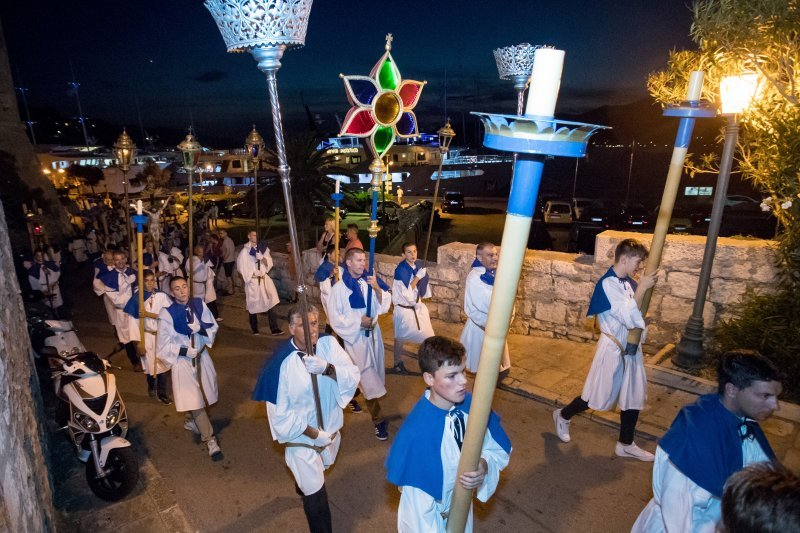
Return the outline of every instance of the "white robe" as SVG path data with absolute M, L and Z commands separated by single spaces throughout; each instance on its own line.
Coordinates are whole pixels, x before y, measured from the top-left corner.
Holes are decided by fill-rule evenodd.
M 192 269 L 194 297 L 202 298 L 204 302 L 208 303 L 216 300 L 216 293 L 213 287 L 214 279 L 213 269 L 201 258 L 193 256 L 190 259 L 192 265 Z M 189 266 L 187 263 L 187 271 Z
M 667 453 L 659 446 L 656 451 L 653 472 L 653 497 L 637 519 L 632 528 L 632 533 L 714 533 L 721 514 L 721 500 L 696 484 L 673 465 Z M 742 442 L 743 466 L 758 462 L 770 461 L 756 439 L 747 439 Z
M 108 270 L 113 270 L 112 266 L 101 264 L 99 268 L 97 267 L 94 268 L 93 289 L 96 294 L 102 298 L 109 322 L 113 328 L 116 314 L 114 306 L 112 302 L 103 296 L 105 290 L 105 286 L 97 277 L 100 271 L 100 268 L 104 268 Z
M 144 320 L 145 324 L 145 356 L 140 359 L 147 375 L 160 374 L 170 370 L 170 366 L 161 358 L 157 358 L 157 345 L 158 319 L 146 317 Z M 158 315 L 162 309 L 168 307 L 173 303 L 169 296 L 163 292 L 158 291 L 151 294 L 149 298 L 145 300 L 144 307 L 146 312 Z M 139 319 L 127 314 L 129 325 L 129 329 L 131 336 L 131 340 L 141 342 L 139 328 Z M 138 298 L 138 290 L 134 292 L 132 297 Z
M 341 443 L 340 430 L 343 426 L 343 409 L 353 397 L 360 378 L 359 371 L 332 335 L 320 338 L 316 346 L 316 355 L 336 367 L 336 380 L 325 376 L 317 376 L 318 387 L 325 431 L 336 434 L 332 444 L 319 453 L 309 447 L 285 447 L 285 460 L 300 490 L 307 496 L 318 492 L 324 483 L 324 470 L 334 463 Z M 319 428 L 310 376 L 301 358 L 294 352 L 282 362 L 276 403 L 265 402 L 271 433 L 274 440 L 280 443 L 314 444 L 312 439 L 303 434 L 307 426 Z
M 611 305 L 611 309 L 599 314 L 597 318 L 601 333 L 589 373 L 585 382 L 581 396 L 588 404 L 591 409 L 606 411 L 611 410 L 616 403 L 621 410 L 642 410 L 646 401 L 647 382 L 643 360 L 641 344 L 635 356 L 626 355 L 623 360 L 620 348 L 608 335 L 612 336 L 624 347 L 627 342 L 627 335 L 630 328 L 646 328 L 643 318 L 634 297 L 634 290 L 630 284 L 612 276 L 602 281 L 604 291 Z
M 393 320 L 395 341 L 407 341 L 419 344 L 428 338 L 434 335 L 429 312 L 427 306 L 422 302 L 422 298 L 430 298 L 432 293 L 430 283 L 428 284 L 426 294 L 420 297 L 418 289 L 407 287 L 403 281 L 394 279 L 392 288 Z M 400 306 L 414 306 L 413 310 Z
M 402 492 L 398 509 L 398 519 L 397 524 L 398 532 L 405 533 L 434 532 L 445 532 L 447 522 L 442 513 L 449 513 L 453 490 L 456 482 L 458 465 L 461 453 L 453 434 L 453 422 L 451 416 L 446 416 L 441 446 L 441 456 L 443 468 L 442 500 L 436 500 L 429 494 L 418 488 L 410 486 L 400 487 Z M 487 429 L 481 451 L 481 457 L 486 460 L 488 470 L 483 483 L 478 489 L 476 496 L 482 502 L 486 502 L 494 493 L 498 484 L 500 473 L 509 463 L 509 455 L 493 438 Z M 471 507 L 464 532 L 468 533 L 473 530 L 472 508 Z M 465 426 L 469 417 L 469 413 L 464 413 Z M 425 395 L 429 398 L 430 392 L 426 390 Z
M 117 271 L 118 285 L 118 289 L 114 290 L 105 285 L 100 279 L 95 278 L 93 282 L 93 286 L 95 293 L 103 297 L 110 323 L 115 329 L 119 343 L 125 344 L 133 340 L 131 324 L 128 320 L 128 316 L 124 311 L 125 306 L 132 295 L 132 285 L 136 280 L 136 275 L 132 274 L 128 275 L 121 273 L 115 269 L 111 269 Z
M 466 366 L 469 371 L 475 373 L 478 369 L 480 354 L 485 334 L 485 329 L 493 287 L 481 281 L 480 276 L 484 274 L 485 268 L 481 266 L 472 268 L 467 277 L 465 285 L 464 312 L 468 317 L 461 334 L 460 341 L 466 348 Z M 510 358 L 507 341 L 501 359 L 500 372 L 510 368 Z
M 173 397 L 177 411 L 181 412 L 199 409 L 217 402 L 218 398 L 217 376 L 209 350 L 212 346 L 218 330 L 218 326 L 210 310 L 203 304 L 202 322 L 213 324 L 207 331 L 208 337 L 194 333 L 194 346 L 198 351 L 199 362 L 189 356 L 181 355 L 181 348 L 191 347 L 190 336 L 180 334 L 174 330 L 172 317 L 166 308 L 160 311 L 158 320 L 157 353 L 172 370 Z M 202 392 L 197 374 L 197 364 L 201 367 Z
M 268 248 L 264 252 L 262 261 L 257 261 L 254 256 L 250 256 L 251 243 L 247 242 L 241 250 L 236 260 L 236 266 L 237 270 L 243 278 L 247 311 L 252 314 L 263 313 L 279 304 L 279 297 L 273 280 L 267 275 L 274 265 Z
M 328 304 L 329 313 L 328 320 L 335 333 L 344 341 L 346 351 L 361 372 L 360 386 L 366 399 L 378 398 L 386 394 L 385 383 L 384 346 L 377 318 L 380 314 L 388 312 L 391 302 L 390 295 L 383 291 L 381 302 L 378 302 L 376 291 L 372 291 L 371 311 L 374 328 L 367 337 L 361 326 L 361 318 L 366 316 L 366 308 L 354 309 L 350 306 L 349 299 L 352 292 L 341 280 L 333 285 Z M 367 282 L 360 278 L 358 282 L 365 302 L 367 298 Z
M 76 262 L 82 263 L 88 260 L 87 251 L 87 245 L 85 240 L 81 238 L 75 238 L 69 245 L 69 250 L 73 255 Z
M 54 309 L 63 305 L 63 299 L 60 292 L 59 281 L 61 272 L 52 270 L 41 264 L 38 278 L 29 275 L 28 279 L 32 290 L 38 290 L 42 292 L 44 304 Z
M 320 300 L 326 317 L 329 324 L 330 322 L 328 305 L 332 288 L 332 278 L 327 278 L 319 283 L 320 296 Z
M 162 291 L 172 295 L 169 285 L 170 281 L 173 276 L 182 276 L 183 272 L 180 266 L 184 261 L 184 257 L 181 251 L 176 247 L 172 247 L 169 254 L 159 251 L 158 258 L 158 275 L 160 280 L 159 285 Z M 168 261 L 172 258 L 173 262 Z

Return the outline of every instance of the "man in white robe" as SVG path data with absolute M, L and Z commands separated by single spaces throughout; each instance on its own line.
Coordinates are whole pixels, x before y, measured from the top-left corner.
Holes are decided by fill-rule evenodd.
M 465 284 L 464 309 L 467 319 L 461 334 L 460 340 L 466 349 L 466 367 L 468 371 L 473 373 L 477 372 L 492 293 L 495 273 L 498 261 L 497 247 L 491 243 L 485 242 L 478 245 L 476 249 L 476 258 L 473 262 Z M 510 359 L 508 347 L 506 342 L 501 360 L 500 372 L 507 373 L 510 369 Z
M 434 335 L 428 308 L 422 301 L 423 298 L 430 298 L 432 294 L 427 269 L 423 267 L 422 261 L 417 260 L 417 246 L 413 243 L 409 242 L 402 245 L 403 259 L 398 265 L 395 271 L 392 291 L 394 338 L 394 349 L 393 372 L 400 374 L 408 374 L 402 359 L 405 341 L 421 344 L 424 340 Z
M 366 273 L 367 261 L 366 253 L 361 249 L 355 248 L 348 251 L 345 256 L 345 265 L 340 280 L 333 285 L 328 304 L 329 315 L 328 320 L 335 333 L 343 340 L 345 350 L 360 371 L 360 389 L 363 394 L 375 428 L 376 438 L 383 441 L 388 440 L 388 423 L 383 417 L 378 399 L 386 394 L 385 383 L 384 346 L 378 320 L 380 314 L 388 312 L 391 302 L 386 284 L 382 288 L 377 277 Z M 370 299 L 370 311 L 367 315 L 367 302 L 368 294 Z
M 158 270 L 159 284 L 162 291 L 171 294 L 170 289 L 170 283 L 172 278 L 177 276 L 182 278 L 183 274 L 181 267 L 184 261 L 184 255 L 179 248 L 170 245 L 170 239 L 165 239 L 162 244 L 162 247 L 158 255 Z
M 596 316 L 601 332 L 592 363 L 581 394 L 565 407 L 553 412 L 557 436 L 564 442 L 570 442 L 569 426 L 571 418 L 577 414 L 590 409 L 609 411 L 616 405 L 620 408 L 620 433 L 615 448 L 615 455 L 650 462 L 654 460 L 654 454 L 640 448 L 633 442 L 636 423 L 646 400 L 647 381 L 645 372 L 641 345 L 637 347 L 635 354 L 626 354 L 627 337 L 629 329 L 636 328 L 647 329 L 639 307 L 645 292 L 654 286 L 658 278 L 658 271 L 639 277 L 638 283 L 631 278 L 639 271 L 648 253 L 646 247 L 634 239 L 625 239 L 618 244 L 615 250 L 615 263 L 597 283 L 587 312 L 587 316 Z
M 208 454 L 215 461 L 222 459 L 221 451 L 216 439 L 206 408 L 218 401 L 218 389 L 216 372 L 209 350 L 213 344 L 219 327 L 209 309 L 201 299 L 195 298 L 190 301 L 188 283 L 184 278 L 174 277 L 171 282 L 174 303 L 160 311 L 158 320 L 157 353 L 171 368 L 171 373 L 174 403 L 177 411 L 186 413 L 184 428 L 200 435 L 201 441 L 207 446 Z
M 724 354 L 720 361 L 718 375 L 718 393 L 701 396 L 697 402 L 682 409 L 668 431 L 660 441 L 656 452 L 652 483 L 653 497 L 633 525 L 632 533 L 670 533 L 674 532 L 715 533 L 721 514 L 721 501 L 724 486 L 729 477 L 749 464 L 775 460 L 775 455 L 759 424 L 771 416 L 778 408 L 778 397 L 782 390 L 778 368 L 768 359 L 752 352 L 735 351 Z
M 39 291 L 42 295 L 42 300 L 47 306 L 51 308 L 55 318 L 59 318 L 60 314 L 60 309 L 63 305 L 63 300 L 60 289 L 59 283 L 61 272 L 60 266 L 55 262 L 51 260 L 46 260 L 42 251 L 35 251 L 32 264 L 26 261 L 25 265 L 28 273 L 28 279 L 30 286 L 33 291 Z
M 273 263 L 269 250 L 265 244 L 259 245 L 257 241 L 257 233 L 251 230 L 248 234 L 248 242 L 244 244 L 236 260 L 237 270 L 243 278 L 247 311 L 248 311 L 251 330 L 254 335 L 259 335 L 258 324 L 258 315 L 266 312 L 272 336 L 277 336 L 285 333 L 278 327 L 275 309 L 279 302 L 279 297 L 273 281 L 268 274 L 273 267 Z
M 322 262 L 315 272 L 314 279 L 319 284 L 320 300 L 326 317 L 329 316 L 328 304 L 333 283 L 338 276 L 338 268 L 335 264 L 335 244 L 329 244 L 326 249 L 324 257 Z M 329 318 L 324 328 L 326 333 L 333 333 L 333 329 L 331 328 Z
M 137 274 L 127 264 L 128 257 L 125 251 L 116 251 L 112 253 L 114 269 L 99 272 L 93 283 L 93 287 L 96 294 L 103 297 L 113 326 L 120 346 L 124 348 L 127 356 L 136 372 L 141 372 L 143 369 L 139 358 L 136 352 L 135 340 L 132 334 L 132 328 L 124 309 L 132 295 L 133 289 L 137 284 Z
M 291 338 L 280 346 L 263 368 L 253 395 L 253 400 L 266 402 L 270 430 L 274 440 L 285 445 L 285 459 L 303 499 L 303 504 L 310 531 L 331 532 L 331 518 L 323 472 L 334 463 L 341 443 L 340 431 L 343 425 L 343 409 L 353 397 L 360 378 L 359 370 L 332 336 L 318 337 L 318 310 L 312 306 L 307 314 L 315 354 L 307 354 L 301 307 L 296 305 L 289 312 L 288 321 Z M 311 374 L 317 376 L 322 422 L 318 421 Z
M 215 275 L 212 261 L 206 258 L 204 246 L 196 245 L 193 251 L 193 255 L 187 262 L 186 269 L 192 268 L 193 279 L 194 296 L 202 299 L 210 309 L 215 319 L 218 323 L 223 321 L 218 312 L 216 290 L 214 286 Z

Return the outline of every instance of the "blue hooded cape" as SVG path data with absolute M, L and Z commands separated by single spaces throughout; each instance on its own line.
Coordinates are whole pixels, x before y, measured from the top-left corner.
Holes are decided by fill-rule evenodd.
M 126 304 L 124 308 L 124 312 L 129 315 L 136 319 L 140 318 L 139 317 L 139 308 L 138 289 L 134 291 L 132 296 Z M 144 300 L 146 301 L 153 293 L 144 290 Z
M 325 259 L 315 272 L 314 279 L 319 283 L 331 277 L 332 271 L 333 273 L 334 264 Z
M 41 273 L 41 267 L 44 266 L 49 270 L 53 272 L 59 272 L 60 268 L 52 261 L 44 261 L 44 263 L 42 264 L 34 262 L 32 266 L 28 270 L 28 274 L 32 277 L 38 279 Z
M 262 367 L 254 390 L 250 398 L 255 401 L 265 401 L 274 404 L 276 404 L 280 375 L 280 370 L 283 363 L 290 355 L 299 349 L 294 344 L 291 338 L 286 340 L 277 347 L 270 358 L 267 359 Z M 326 336 L 328 334 L 320 334 L 318 340 Z
M 115 291 L 119 290 L 118 270 L 115 268 L 103 271 L 102 266 L 96 278 L 109 288 Z M 132 275 L 136 275 L 136 272 L 129 267 L 127 267 L 122 274 L 126 276 Z M 135 288 L 138 284 L 138 280 L 134 280 L 132 287 Z
M 669 459 L 679 470 L 696 484 L 721 499 L 726 480 L 734 473 L 743 468 L 742 438 L 740 433 L 741 419 L 724 407 L 718 394 L 708 394 L 700 397 L 694 404 L 683 407 L 664 436 L 659 442 L 659 446 L 669 455 Z M 774 460 L 775 455 L 758 423 L 751 423 L 753 435 L 767 456 Z
M 637 283 L 629 277 L 621 278 L 618 277 L 611 266 L 606 273 L 600 278 L 595 286 L 594 290 L 587 312 L 587 316 L 597 315 L 611 309 L 611 304 L 602 286 L 603 282 L 606 278 L 613 277 L 617 278 L 621 282 L 626 282 L 630 283 L 635 293 L 637 287 Z
M 394 273 L 394 279 L 402 281 L 406 287 L 408 287 L 413 278 L 420 269 L 423 268 L 423 263 L 421 260 L 417 260 L 413 269 L 407 261 L 403 260 L 398 265 Z M 417 282 L 417 286 L 418 294 L 422 297 L 426 294 L 429 281 L 429 277 L 427 274 Z
M 195 297 L 186 305 L 175 302 L 166 308 L 172 318 L 174 330 L 178 333 L 188 336 L 192 333 L 188 325 L 189 312 L 190 307 L 193 314 L 192 318 L 196 317 L 200 324 L 200 329 L 198 333 L 204 336 L 208 336 L 207 329 L 212 327 L 212 324 L 203 322 L 201 318 L 203 313 L 203 299 Z
M 345 268 L 342 274 L 341 280 L 347 288 L 351 290 L 351 294 L 349 297 L 349 302 L 352 309 L 360 309 L 366 307 L 366 302 L 358 283 L 358 279 L 365 279 L 366 282 L 367 271 L 365 270 L 360 278 L 354 278 L 350 275 L 349 270 Z M 388 285 L 379 277 L 377 277 L 377 281 L 380 288 L 385 291 L 389 290 Z
M 423 394 L 410 413 L 395 437 L 385 464 L 387 471 L 387 480 L 397 486 L 412 486 L 422 490 L 437 500 L 442 499 L 443 469 L 441 458 L 441 445 L 446 421 L 449 411 L 441 409 L 429 401 Z M 507 453 L 511 452 L 510 440 L 500 424 L 500 417 L 492 411 L 489 418 L 488 427 L 492 437 Z M 472 395 L 467 393 L 464 402 L 457 406 L 462 412 L 469 413 Z

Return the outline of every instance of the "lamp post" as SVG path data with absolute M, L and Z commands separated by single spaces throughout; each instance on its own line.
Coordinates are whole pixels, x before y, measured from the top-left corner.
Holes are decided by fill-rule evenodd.
M 250 158 L 253 165 L 254 183 L 254 203 L 257 239 L 258 244 L 260 241 L 260 215 L 258 201 L 258 181 L 257 172 L 259 164 L 265 145 L 262 136 L 258 133 L 254 124 L 252 130 L 247 137 L 245 141 L 245 148 L 247 153 Z
M 136 147 L 132 140 L 124 128 L 122 133 L 119 137 L 114 145 L 114 152 L 118 162 L 118 167 L 123 173 L 124 199 L 125 207 L 126 229 L 128 240 L 128 253 L 130 257 L 133 252 L 133 240 L 130 216 L 130 209 L 127 173 L 130 169 L 131 162 L 136 152 Z
M 739 131 L 737 116 L 748 108 L 758 89 L 759 82 L 757 74 L 742 74 L 744 75 L 723 77 L 720 83 L 721 108 L 720 112 L 726 119 L 725 138 L 704 253 L 692 314 L 688 320 L 672 361 L 677 365 L 684 368 L 698 368 L 702 366 L 704 357 L 703 338 L 704 331 L 703 312 L 706 299 L 727 192 L 728 185 Z
M 528 85 L 531 75 L 535 51 L 541 46 L 527 43 L 520 43 L 522 44 L 508 46 L 496 49 L 493 51 L 500 79 L 505 80 L 512 80 L 517 94 L 517 115 L 522 115 L 524 106 L 524 92 Z
M 205 0 L 204 4 L 215 20 L 229 52 L 249 51 L 257 62 L 259 69 L 266 75 L 275 139 L 275 146 L 278 158 L 278 167 L 285 204 L 297 284 L 296 291 L 301 308 L 306 352 L 313 354 L 313 347 L 308 319 L 308 306 L 306 290 L 303 277 L 304 271 L 291 193 L 290 170 L 287 160 L 276 77 L 284 53 L 287 49 L 304 45 L 309 17 L 313 0 L 285 0 L 278 2 L 263 0 Z M 316 374 L 311 374 L 318 427 L 324 428 Z M 251 14 L 260 13 L 259 17 Z
M 427 230 L 423 259 L 428 262 L 428 254 L 430 239 L 435 213 L 441 178 L 443 163 L 452 141 L 455 136 L 455 132 L 452 128 L 448 119 L 445 125 L 437 131 L 439 142 L 440 162 L 438 168 L 432 207 Z
M 187 257 L 189 258 L 187 272 L 188 270 L 189 291 L 190 299 L 193 298 L 193 249 L 194 244 L 193 240 L 194 236 L 193 219 L 193 184 L 194 170 L 198 163 L 199 157 L 202 147 L 196 140 L 191 131 L 186 137 L 177 147 L 182 153 L 183 168 L 188 172 L 188 239 L 189 243 Z

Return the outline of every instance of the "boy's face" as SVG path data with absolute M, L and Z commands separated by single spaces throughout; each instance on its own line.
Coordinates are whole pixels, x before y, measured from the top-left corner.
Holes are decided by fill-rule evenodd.
M 621 277 L 625 277 L 627 276 L 632 277 L 638 273 L 643 266 L 643 260 L 641 257 L 633 255 L 623 255 L 619 260 L 615 266 L 616 273 Z
M 187 282 L 183 279 L 176 279 L 170 284 L 170 288 L 176 301 L 183 305 L 187 304 L 189 300 L 189 290 Z
M 346 233 L 348 241 L 349 240 L 353 240 L 357 239 L 358 235 L 357 229 L 353 228 L 348 228 Z
M 404 259 L 410 264 L 414 264 L 417 259 L 418 254 L 416 246 L 410 245 L 405 248 L 403 254 Z
M 770 417 L 778 408 L 778 397 L 782 391 L 782 384 L 777 381 L 763 381 L 757 380 L 747 387 L 739 389 L 730 383 L 726 384 L 725 389 L 726 402 L 737 416 L 745 416 L 757 421 L 763 421 Z
M 148 275 L 149 276 L 145 276 L 144 281 L 145 290 L 152 293 L 154 290 L 156 285 L 156 281 L 154 276 Z
M 445 364 L 438 369 L 432 374 L 428 372 L 423 372 L 423 378 L 426 384 L 430 389 L 430 401 L 439 408 L 449 410 L 453 405 L 458 404 L 464 401 L 467 390 L 466 388 L 467 382 L 465 371 L 465 361 L 462 361 L 460 365 Z

